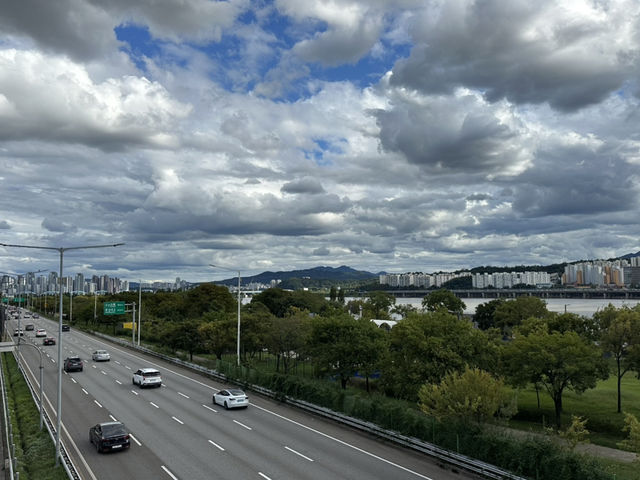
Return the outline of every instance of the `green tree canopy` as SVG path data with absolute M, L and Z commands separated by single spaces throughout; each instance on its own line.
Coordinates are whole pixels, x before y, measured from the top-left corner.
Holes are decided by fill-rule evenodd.
M 607 327 L 602 330 L 600 340 L 603 351 L 611 354 L 616 363 L 617 389 L 617 412 L 621 414 L 621 382 L 624 375 L 631 369 L 638 369 L 639 365 L 635 362 L 636 358 L 635 351 L 640 350 L 640 312 L 626 307 L 617 310 L 614 317 L 607 322 Z
M 396 302 L 395 296 L 383 291 L 374 291 L 369 294 L 363 312 L 363 317 L 367 319 L 390 319 L 389 310 Z
M 441 309 L 435 312 L 412 314 L 394 326 L 389 333 L 389 351 L 382 370 L 381 382 L 388 394 L 397 398 L 403 398 L 415 401 L 419 387 L 425 383 L 435 384 L 440 382 L 447 373 L 463 370 L 467 364 L 473 367 L 478 367 L 491 371 L 495 369 L 498 352 L 497 340 L 485 332 L 475 329 L 469 321 L 458 318 Z
M 270 320 L 268 332 L 266 336 L 266 344 L 269 351 L 277 357 L 276 371 L 279 371 L 281 360 L 283 368 L 285 374 L 289 372 L 292 359 L 301 355 L 306 345 L 311 326 L 311 320 L 308 312 L 300 310 L 294 308 L 290 310 L 288 314 L 283 317 L 277 317 L 273 316 Z
M 496 307 L 494 314 L 494 325 L 507 335 L 512 332 L 513 327 L 520 325 L 526 319 L 530 317 L 541 318 L 545 318 L 549 313 L 546 307 L 546 303 L 539 298 L 531 296 L 520 296 L 513 300 L 506 301 Z
M 494 377 L 489 373 L 480 369 L 466 366 L 463 372 L 455 371 L 447 374 L 439 384 L 426 384 L 422 386 L 418 394 L 420 407 L 422 411 L 441 420 L 451 417 L 466 420 L 473 420 L 480 423 L 497 415 L 509 416 L 514 413 L 514 408 L 509 408 L 514 402 L 514 396 L 506 387 L 502 379 Z
M 478 305 L 475 312 L 474 320 L 480 329 L 485 330 L 495 327 L 495 322 L 494 317 L 496 309 L 506 301 L 504 299 L 498 298 L 489 301 Z
M 525 386 L 531 383 L 541 383 L 554 402 L 557 430 L 561 429 L 562 397 L 566 389 L 581 393 L 596 386 L 597 380 L 607 378 L 607 368 L 600 351 L 595 345 L 574 332 L 549 332 L 548 329 L 538 328 L 525 335 L 517 332 L 514 340 L 505 347 L 503 353 L 503 363 L 505 375 L 514 386 Z
M 356 372 L 363 370 L 370 371 L 370 364 L 377 363 L 377 356 L 383 353 L 376 348 L 375 339 L 380 337 L 372 335 L 372 322 L 365 320 L 357 320 L 346 313 L 340 316 L 320 317 L 312 318 L 308 349 L 321 373 L 338 376 L 343 390 Z
M 465 303 L 452 292 L 445 289 L 440 289 L 426 295 L 422 302 L 423 309 L 433 312 L 443 309 L 451 314 L 460 315 L 463 313 L 466 307 Z

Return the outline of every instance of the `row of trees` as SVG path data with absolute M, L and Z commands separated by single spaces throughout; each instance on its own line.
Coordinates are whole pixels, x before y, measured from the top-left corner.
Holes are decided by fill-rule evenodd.
M 356 374 L 364 377 L 367 390 L 375 373 L 377 388 L 392 397 L 421 402 L 423 406 L 442 404 L 447 397 L 443 392 L 451 376 L 475 373 L 481 379 L 483 374 L 516 388 L 531 385 L 548 393 L 555 405 L 556 425 L 560 429 L 563 394 L 568 390 L 583 392 L 610 375 L 610 362 L 618 381 L 618 412 L 622 409 L 620 387 L 623 376 L 630 371 L 640 371 L 640 309 L 606 307 L 591 318 L 549 312 L 544 302 L 535 297 L 519 297 L 514 300 L 493 300 L 477 307 L 474 323 L 463 317 L 464 303 L 448 290 L 434 291 L 424 298 L 422 310 L 395 306 L 395 298 L 383 292 L 371 292 L 367 298 L 343 304 L 337 291 L 330 301 L 321 295 L 307 292 L 269 289 L 253 297 L 252 302 L 242 307 L 241 357 L 248 364 L 266 351 L 275 357 L 277 370 L 288 374 L 296 361 L 304 360 L 313 364 L 318 375 L 335 379 L 344 389 Z M 143 338 L 189 354 L 208 353 L 219 357 L 236 351 L 237 303 L 226 287 L 204 284 L 190 291 L 149 294 L 143 298 Z M 93 299 L 82 300 L 74 298 L 74 320 L 88 324 L 94 321 Z M 393 312 L 404 317 L 389 331 L 378 329 L 370 319 L 389 319 Z M 471 385 L 487 385 L 486 381 L 466 381 L 469 397 L 466 403 L 479 409 L 477 397 L 488 398 L 486 393 L 475 394 Z M 116 330 L 119 319 L 98 314 L 96 321 Z M 511 400 L 500 397 L 500 409 L 506 413 Z M 116 299 L 131 302 L 137 300 L 134 294 L 123 294 Z M 439 392 L 440 400 L 429 399 L 425 392 Z

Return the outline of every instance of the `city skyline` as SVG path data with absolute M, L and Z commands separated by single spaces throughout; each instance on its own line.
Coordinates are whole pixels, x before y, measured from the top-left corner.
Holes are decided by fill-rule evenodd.
M 193 282 L 230 278 L 236 271 L 247 277 L 264 271 L 347 265 L 363 271 L 455 271 L 479 265 L 545 265 L 591 258 L 612 258 L 639 250 L 640 224 L 634 220 L 640 205 L 638 134 L 640 78 L 640 3 L 635 0 L 524 1 L 420 0 L 372 2 L 368 0 L 307 0 L 136 2 L 73 0 L 27 0 L 5 4 L 0 22 L 0 224 L 0 243 L 55 247 L 125 243 L 118 248 L 66 252 L 63 275 L 76 272 L 150 282 L 181 277 Z M 54 252 L 0 247 L 0 269 L 10 272 L 59 269 Z

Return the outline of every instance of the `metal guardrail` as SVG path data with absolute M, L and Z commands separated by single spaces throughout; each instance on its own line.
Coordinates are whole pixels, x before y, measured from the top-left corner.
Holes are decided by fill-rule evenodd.
M 372 423 L 363 421 L 292 397 L 279 395 L 267 388 L 240 381 L 214 370 L 173 357 L 168 356 L 144 347 L 136 346 L 127 341 L 109 336 L 98 332 L 92 332 L 92 334 L 109 341 L 148 354 L 166 361 L 201 373 L 222 382 L 240 384 L 245 388 L 270 398 L 279 400 L 309 412 L 351 427 L 425 454 L 447 464 L 481 476 L 485 478 L 496 480 L 527 480 L 525 478 L 503 470 L 498 467 L 439 447 L 433 444 L 389 430 L 384 429 Z

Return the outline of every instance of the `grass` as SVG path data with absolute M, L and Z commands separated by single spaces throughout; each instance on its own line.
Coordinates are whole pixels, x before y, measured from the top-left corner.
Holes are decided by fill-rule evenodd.
M 39 430 L 39 411 L 19 370 L 13 356 L 4 352 L 3 357 L 4 374 L 6 380 L 7 400 L 11 423 L 13 428 L 13 440 L 15 444 L 15 455 L 18 461 L 18 472 L 21 480 L 66 480 L 68 477 L 62 465 L 55 466 L 55 446 L 46 429 Z
M 591 432 L 589 438 L 592 443 L 613 448 L 620 448 L 617 444 L 625 438 L 625 433 L 621 431 L 624 424 L 624 412 L 628 412 L 640 418 L 640 383 L 633 373 L 627 373 L 622 380 L 621 393 L 623 413 L 617 413 L 617 382 L 615 376 L 598 383 L 595 389 L 588 390 L 580 395 L 566 389 L 563 398 L 563 406 L 562 425 L 564 429 L 570 424 L 572 415 L 588 418 L 587 429 Z M 538 408 L 535 389 L 530 388 L 519 391 L 518 396 L 518 413 L 511 423 L 513 427 L 538 431 L 542 431 L 544 427 L 554 425 L 555 417 L 553 402 L 546 390 L 540 390 L 540 408 Z

